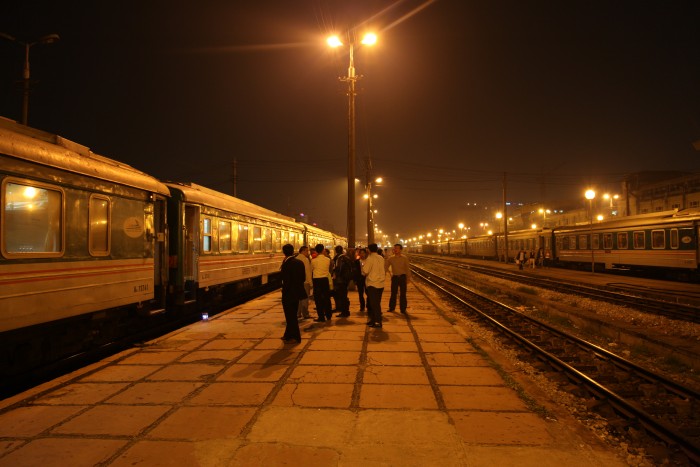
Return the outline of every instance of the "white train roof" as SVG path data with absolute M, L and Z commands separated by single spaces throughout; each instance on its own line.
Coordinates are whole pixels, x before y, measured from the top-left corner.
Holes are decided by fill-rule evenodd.
M 24 126 L 6 118 L 0 117 L 0 153 L 13 157 L 62 170 L 148 191 L 165 195 L 170 194 L 166 186 L 157 179 L 130 166 L 106 157 L 95 154 L 87 147 L 50 133 Z
M 295 227 L 301 228 L 300 224 L 296 223 L 294 218 L 272 211 L 249 202 L 205 187 L 194 183 L 182 183 L 166 182 L 167 186 L 182 193 L 185 202 L 204 205 L 238 214 L 284 224 L 294 224 Z

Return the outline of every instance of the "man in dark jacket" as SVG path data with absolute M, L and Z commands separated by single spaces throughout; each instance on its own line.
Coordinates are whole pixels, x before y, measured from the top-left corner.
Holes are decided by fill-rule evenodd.
M 332 263 L 332 268 L 333 290 L 336 304 L 336 308 L 340 317 L 350 317 L 349 308 L 348 285 L 352 277 L 352 261 L 343 251 L 343 247 L 339 245 L 335 247 L 335 256 Z
M 297 315 L 299 301 L 308 297 L 304 285 L 306 275 L 304 265 L 300 260 L 294 257 L 294 248 L 292 244 L 287 244 L 282 247 L 285 258 L 283 261 L 281 269 L 283 282 L 282 289 L 282 302 L 286 323 L 286 327 L 285 332 L 282 338 L 286 343 L 301 343 L 301 338 Z

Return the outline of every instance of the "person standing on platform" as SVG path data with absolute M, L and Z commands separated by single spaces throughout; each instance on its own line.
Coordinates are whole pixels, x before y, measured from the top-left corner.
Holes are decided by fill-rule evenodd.
M 369 254 L 362 267 L 362 272 L 365 276 L 365 280 L 367 293 L 367 308 L 369 319 L 367 323 L 370 327 L 377 328 L 382 328 L 381 299 L 384 287 L 385 275 L 385 261 L 383 257 L 378 254 L 378 247 L 376 243 L 368 245 Z
M 395 312 L 397 293 L 400 291 L 399 305 L 401 314 L 406 314 L 407 304 L 407 282 L 410 278 L 411 273 L 409 260 L 406 256 L 402 255 L 402 244 L 395 244 L 393 248 L 393 255 L 385 263 L 385 269 L 388 271 L 391 267 L 391 293 L 389 303 L 389 312 Z
M 350 258 L 343 253 L 343 247 L 339 245 L 335 247 L 335 254 L 332 263 L 333 294 L 336 305 L 336 309 L 339 313 L 339 317 L 346 317 L 350 316 L 349 308 L 348 289 L 348 285 L 352 277 L 352 264 Z
M 357 288 L 358 296 L 359 298 L 360 312 L 364 312 L 366 303 L 365 300 L 365 292 L 366 288 L 365 283 L 365 277 L 362 273 L 362 263 L 366 260 L 367 256 L 367 251 L 364 247 L 357 250 L 357 256 L 354 260 L 355 266 L 353 269 L 354 275 L 353 279 Z
M 304 299 L 308 297 L 304 288 L 304 284 L 306 275 L 303 263 L 298 259 L 294 257 L 294 247 L 290 244 L 285 244 L 282 249 L 285 256 L 281 267 L 282 277 L 282 302 L 286 323 L 286 328 L 282 340 L 287 343 L 293 342 L 298 343 L 302 342 L 297 317 L 300 300 Z
M 311 264 L 309 256 L 309 247 L 305 245 L 299 248 L 299 254 L 295 257 L 304 263 L 305 273 L 305 279 L 304 286 L 307 296 L 308 297 L 299 301 L 299 309 L 297 313 L 297 318 L 300 320 L 304 320 L 310 318 L 308 309 L 309 307 L 309 297 L 311 296 L 312 282 L 312 277 Z
M 331 261 L 329 257 L 323 254 L 325 248 L 323 244 L 317 244 L 314 250 L 319 254 L 311 261 L 312 271 L 312 280 L 316 307 L 318 318 L 313 321 L 319 322 L 323 322 L 331 319 L 332 315 L 330 292 L 330 265 Z

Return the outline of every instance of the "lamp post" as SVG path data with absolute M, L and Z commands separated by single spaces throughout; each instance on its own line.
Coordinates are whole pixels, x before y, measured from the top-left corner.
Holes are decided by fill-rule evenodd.
M 592 231 L 593 219 L 592 204 L 596 194 L 594 190 L 590 189 L 585 192 L 585 198 L 589 200 L 589 226 L 590 234 L 589 247 L 591 251 L 591 272 L 594 273 L 595 271 L 595 265 L 593 243 L 593 229 Z
M 347 228 L 348 246 L 355 247 L 355 190 L 354 186 L 355 174 L 355 109 L 356 81 L 361 78 L 361 75 L 356 75 L 354 64 L 354 44 L 351 40 L 349 44 L 349 59 L 348 76 L 338 78 L 342 81 L 347 82 L 348 86 L 347 94 L 348 98 L 348 162 L 347 177 L 348 189 L 347 212 Z M 365 35 L 360 42 L 365 45 L 373 45 L 377 39 L 376 35 L 370 33 Z M 327 39 L 327 44 L 334 48 L 342 46 L 343 42 L 336 36 L 332 36 Z M 372 234 L 368 232 L 368 240 Z
M 59 40 L 60 38 L 58 34 L 48 34 L 30 42 L 23 42 L 8 34 L 0 32 L 0 37 L 23 46 L 25 50 L 24 57 L 24 63 L 22 79 L 23 87 L 23 95 L 22 108 L 21 123 L 27 126 L 28 118 L 29 97 L 30 89 L 30 76 L 29 53 L 31 47 L 38 44 L 50 44 Z

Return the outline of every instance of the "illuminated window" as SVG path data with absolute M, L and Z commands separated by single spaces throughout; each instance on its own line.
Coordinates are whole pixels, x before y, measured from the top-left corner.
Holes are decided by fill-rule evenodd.
M 611 233 L 604 233 L 603 236 L 604 249 L 609 250 L 613 249 L 613 234 Z
M 670 248 L 674 249 L 678 249 L 679 247 L 679 234 L 678 229 L 671 229 L 669 233 L 670 233 L 670 237 L 669 241 L 670 245 Z
M 302 246 L 297 243 L 296 236 L 294 232 L 289 232 L 289 243 L 296 247 L 300 246 Z
M 277 252 L 281 251 L 282 242 L 281 235 L 281 231 L 279 230 L 275 230 L 274 233 L 274 251 Z
M 263 251 L 270 252 L 272 251 L 272 229 L 266 227 L 263 231 Z
M 249 228 L 248 224 L 239 224 L 238 233 L 238 250 L 241 252 L 249 252 Z
M 625 231 L 625 233 L 618 233 L 617 236 L 617 248 L 620 249 L 628 249 L 628 235 Z
M 109 253 L 110 237 L 110 199 L 102 196 L 92 195 L 89 201 L 89 250 L 92 255 L 99 256 L 104 256 Z
M 262 251 L 262 228 L 258 226 L 254 226 L 253 229 L 253 251 L 255 252 Z
M 652 249 L 665 249 L 665 230 L 652 230 Z
M 219 221 L 219 252 L 230 252 L 232 249 L 232 241 L 231 234 L 232 230 L 230 221 Z
M 598 234 L 593 234 L 591 237 L 591 248 L 594 249 L 599 249 L 600 247 L 600 235 Z
M 643 231 L 637 231 L 633 232 L 633 239 L 634 249 L 644 249 L 645 247 L 645 232 Z
M 59 190 L 31 184 L 7 182 L 4 186 L 3 195 L 2 230 L 3 250 L 6 255 L 59 256 L 63 251 L 63 193 Z
M 579 249 L 588 249 L 588 236 L 586 235 L 580 235 L 579 238 Z
M 204 218 L 202 222 L 202 251 L 206 253 L 211 252 L 212 244 L 212 222 L 210 218 Z

